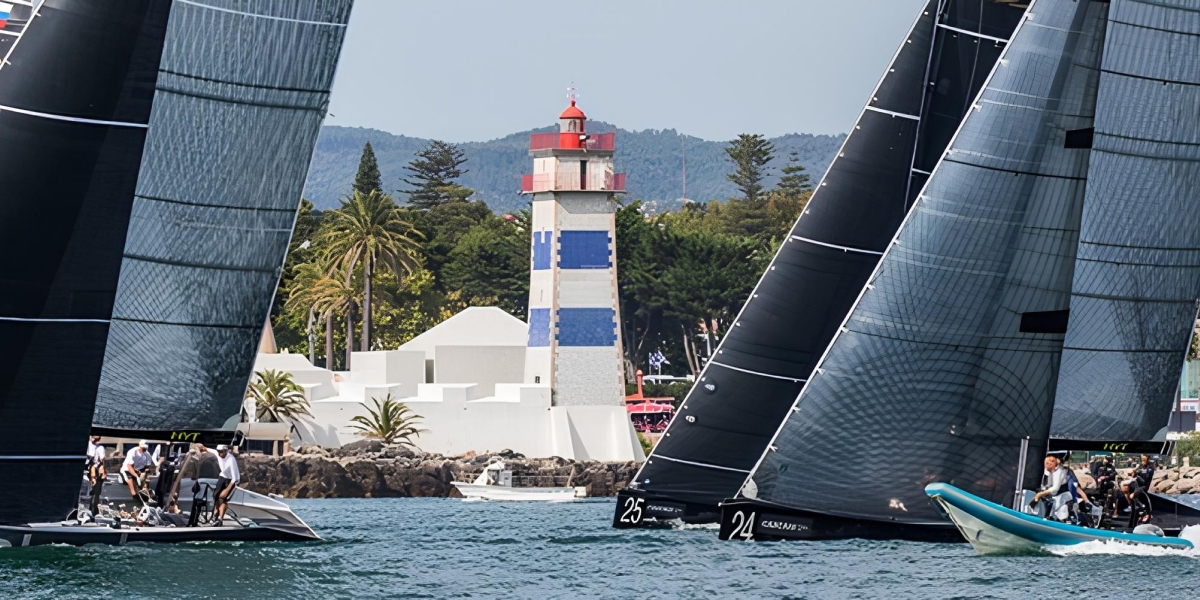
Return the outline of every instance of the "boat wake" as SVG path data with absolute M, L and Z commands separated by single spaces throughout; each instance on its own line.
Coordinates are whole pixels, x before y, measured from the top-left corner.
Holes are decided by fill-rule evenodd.
M 678 519 L 670 521 L 672 528 L 683 530 L 706 530 L 719 531 L 720 527 L 720 523 L 685 523 Z
M 1092 541 L 1070 546 L 1046 546 L 1044 550 L 1058 556 L 1105 555 L 1145 556 L 1151 557 L 1176 556 L 1195 558 L 1200 558 L 1200 526 L 1187 526 L 1181 533 L 1179 537 L 1192 542 L 1195 548 L 1184 550 L 1138 544 L 1133 544 L 1117 541 Z

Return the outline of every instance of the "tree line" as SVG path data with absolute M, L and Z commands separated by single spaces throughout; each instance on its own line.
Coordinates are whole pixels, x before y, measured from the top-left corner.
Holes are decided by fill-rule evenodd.
M 455 145 L 433 140 L 405 167 L 404 190 L 386 190 L 370 142 L 364 146 L 354 184 L 337 209 L 318 213 L 306 199 L 302 202 L 272 317 L 278 347 L 309 355 L 315 364 L 339 370 L 348 369 L 352 350 L 393 349 L 469 306 L 497 306 L 526 321 L 531 238 L 529 209 L 498 216 L 456 180 L 467 172 L 465 154 Z M 728 144 L 729 179 L 739 189 L 739 197 L 688 204 L 681 211 L 647 215 L 638 201 L 628 201 L 616 212 L 617 256 L 622 332 L 628 376 L 638 369 L 648 371 L 647 354 L 661 351 L 673 365 L 672 373 L 698 373 L 707 347 L 715 347 L 810 196 L 813 186 L 794 152 L 789 157 L 777 187 L 766 191 L 762 183 L 776 158 L 773 146 L 762 135 L 742 135 Z

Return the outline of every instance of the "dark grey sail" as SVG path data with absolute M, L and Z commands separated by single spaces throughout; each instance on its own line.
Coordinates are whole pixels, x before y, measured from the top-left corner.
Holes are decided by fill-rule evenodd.
M 20 36 L 2 34 L 7 61 L 0 66 L 0 482 L 0 525 L 64 519 L 75 505 L 82 478 L 83 458 L 104 353 L 135 185 L 142 156 L 170 3 L 153 0 L 129 0 L 117 6 L 90 0 L 46 0 L 29 23 L 30 6 L 16 5 L 12 14 L 25 16 Z
M 988 82 L 823 358 L 740 494 L 756 502 L 754 535 L 771 535 L 774 507 L 844 519 L 833 534 L 874 535 L 862 524 L 879 523 L 879 536 L 923 538 L 927 524 L 959 536 L 937 513 L 924 493 L 925 484 L 944 481 L 994 502 L 1008 503 L 1016 486 L 1022 440 L 1029 437 L 1029 448 L 1045 448 L 1049 432 L 1086 181 L 1089 150 L 1072 142 L 1077 132 L 1092 128 L 1108 2 L 1082 0 L 1037 0 L 1016 32 Z M 1035 450 L 1029 454 L 1029 474 L 1040 457 Z M 787 532 L 818 537 L 821 531 Z
M 273 0 L 265 3 L 240 0 L 178 0 L 173 9 L 159 78 L 151 132 L 137 192 L 95 414 L 96 425 L 126 429 L 219 428 L 238 414 L 284 259 L 318 131 L 326 112 L 330 88 L 351 9 L 352 0 Z
M 810 202 L 681 407 L 680 412 L 630 486 L 639 492 L 686 503 L 687 517 L 702 520 L 695 512 L 702 509 L 715 521 L 717 503 L 735 493 L 767 445 L 881 255 L 991 69 L 1024 11 L 1001 2 L 931 0 L 919 15 Z M 632 526 L 626 507 L 618 503 L 615 526 Z
M 1200 1 L 1148 2 L 1113 0 L 1108 46 L 1119 51 L 1105 53 L 1100 80 L 1100 93 L 1092 149 L 1092 163 L 1071 304 L 1071 318 L 1066 340 L 1051 435 L 1067 438 L 1149 440 L 1165 434 L 1200 296 L 1200 91 Z

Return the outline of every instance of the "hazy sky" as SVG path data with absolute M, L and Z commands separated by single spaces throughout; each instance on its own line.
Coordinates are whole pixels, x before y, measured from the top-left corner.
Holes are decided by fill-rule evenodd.
M 333 92 L 328 124 L 371 127 L 398 134 L 460 142 L 490 139 L 553 122 L 566 103 L 566 88 L 574 81 L 587 116 L 634 130 L 673 128 L 705 139 L 726 140 L 744 132 L 778 135 L 791 132 L 840 133 L 848 130 L 925 0 L 618 0 L 579 2 L 556 0 L 356 0 Z

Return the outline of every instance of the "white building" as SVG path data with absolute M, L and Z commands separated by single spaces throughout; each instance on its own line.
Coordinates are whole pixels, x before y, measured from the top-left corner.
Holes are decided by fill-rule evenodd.
M 510 449 L 530 457 L 558 456 L 578 460 L 641 460 L 645 457 L 623 406 L 553 406 L 549 385 L 523 383 L 527 325 L 498 308 L 469 308 L 394 351 L 354 352 L 349 372 L 333 372 L 312 365 L 303 355 L 258 353 L 255 370 L 273 369 L 290 372 L 305 391 L 313 417 L 299 419 L 293 442 L 335 447 L 360 439 L 350 425 L 353 417 L 367 414 L 364 405 L 390 394 L 422 417 L 421 427 L 429 430 L 414 441 L 424 451 L 456 456 L 468 451 L 491 452 Z

